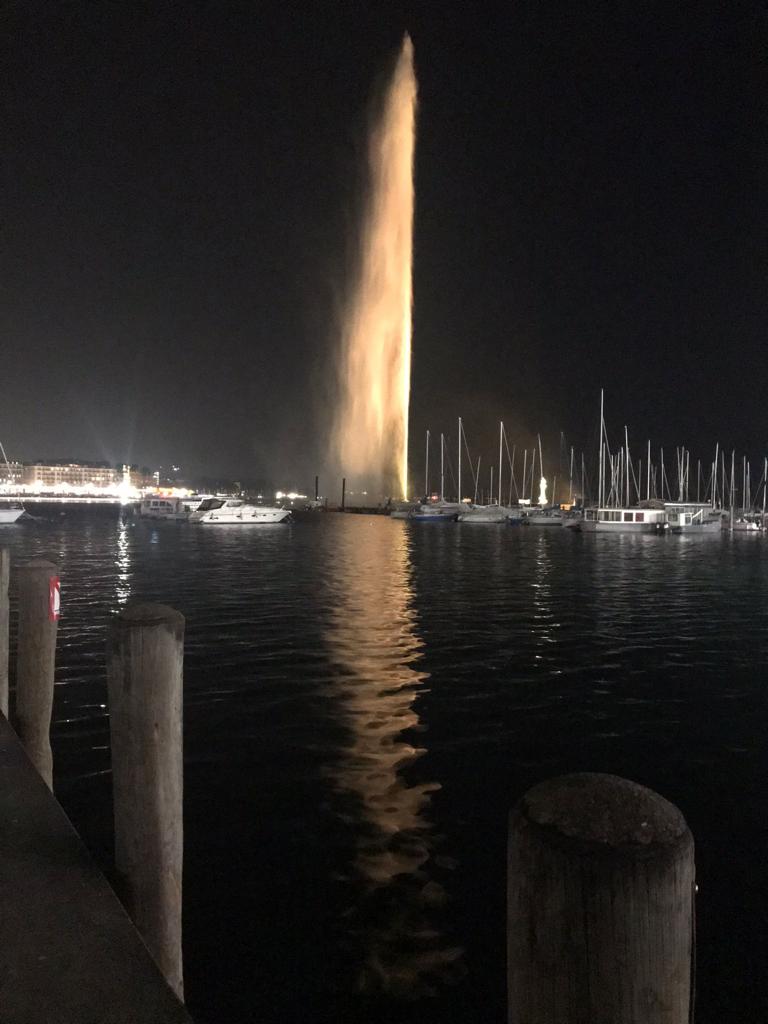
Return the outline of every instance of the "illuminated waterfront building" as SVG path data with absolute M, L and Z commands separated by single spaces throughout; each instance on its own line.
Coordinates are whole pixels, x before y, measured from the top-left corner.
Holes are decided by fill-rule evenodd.
M 32 463 L 11 462 L 6 466 L 0 466 L 0 493 L 34 496 L 50 495 L 61 496 L 133 497 L 152 485 L 153 479 L 151 475 L 140 470 L 135 466 L 124 465 L 113 467 L 106 463 L 94 463 L 64 460 L 47 463 L 38 462 Z

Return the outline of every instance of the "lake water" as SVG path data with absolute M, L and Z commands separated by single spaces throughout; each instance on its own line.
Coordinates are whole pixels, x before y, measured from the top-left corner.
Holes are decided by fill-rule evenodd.
M 104 642 L 109 618 L 129 600 L 163 601 L 185 614 L 185 975 L 188 1006 L 200 1024 L 352 1022 L 503 1024 L 505 1018 L 505 844 L 507 812 L 526 789 L 542 779 L 578 769 L 614 772 L 655 788 L 682 809 L 697 840 L 698 1022 L 728 1024 L 763 1018 L 768 1007 L 766 891 L 768 887 L 766 655 L 768 651 L 768 544 L 760 537 L 591 536 L 555 529 L 405 523 L 377 517 L 320 513 L 289 526 L 233 528 L 141 522 L 111 507 L 65 507 L 36 509 L 38 520 L 1 531 L 17 562 L 40 554 L 60 564 L 62 591 L 53 736 L 56 793 L 102 867 L 111 870 L 111 820 Z

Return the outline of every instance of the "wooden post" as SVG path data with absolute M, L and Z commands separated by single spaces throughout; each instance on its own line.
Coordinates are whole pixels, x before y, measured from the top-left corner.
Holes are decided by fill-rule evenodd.
M 183 795 L 182 712 L 184 618 L 179 612 L 160 604 L 137 604 L 126 607 L 116 618 L 110 632 L 107 669 L 110 715 L 114 801 L 116 867 L 125 885 L 125 895 L 128 912 L 174 992 L 183 999 L 181 920 L 183 837 L 182 800 Z
M 9 587 L 10 565 L 10 549 L 6 547 L 0 547 L 0 711 L 7 719 L 9 714 L 9 685 L 8 681 L 9 657 Z
M 16 709 L 17 732 L 33 764 L 47 785 L 52 789 L 52 755 L 50 743 L 50 728 L 54 686 L 55 651 L 58 621 L 58 607 L 53 605 L 54 586 L 58 589 L 58 570 L 56 565 L 43 559 L 35 559 L 17 569 L 18 587 L 18 631 Z
M 508 857 L 508 972 L 509 1024 L 689 1024 L 692 993 L 694 842 L 681 811 L 656 793 L 632 782 L 611 775 L 584 773 L 559 777 L 531 788 L 511 814 Z
M 345 502 L 346 482 L 346 478 L 342 478 L 342 490 L 341 507 L 341 511 L 345 511 Z

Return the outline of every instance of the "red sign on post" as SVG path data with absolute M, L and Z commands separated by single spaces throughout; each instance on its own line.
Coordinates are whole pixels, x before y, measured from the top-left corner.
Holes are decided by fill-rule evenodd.
M 60 581 L 58 576 L 49 577 L 49 621 L 57 621 L 60 617 L 61 594 Z

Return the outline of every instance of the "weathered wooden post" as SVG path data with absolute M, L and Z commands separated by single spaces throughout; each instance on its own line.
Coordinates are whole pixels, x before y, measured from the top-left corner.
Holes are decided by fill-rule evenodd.
M 9 711 L 9 621 L 10 617 L 9 594 L 10 560 L 10 549 L 6 547 L 0 547 L 0 712 L 8 719 Z
M 689 1024 L 693 996 L 692 985 L 694 870 L 694 842 L 681 811 L 655 792 L 617 776 L 585 773 L 559 777 L 531 788 L 511 814 L 508 857 L 508 1024 Z
M 342 486 L 341 507 L 341 511 L 345 511 L 346 482 L 346 478 L 342 478 Z
M 42 559 L 35 559 L 17 568 L 18 590 L 18 639 L 16 695 L 16 721 L 18 734 L 33 764 L 48 786 L 52 789 L 52 755 L 50 743 L 50 728 L 54 686 L 55 652 L 59 610 L 59 582 L 57 565 Z
M 108 681 L 114 802 L 116 868 L 125 884 L 127 909 L 155 960 L 179 998 L 183 998 L 181 923 L 183 838 L 182 801 L 183 794 L 182 715 L 184 617 L 179 612 L 160 604 L 138 604 L 127 607 L 117 616 L 111 630 L 108 651 Z

